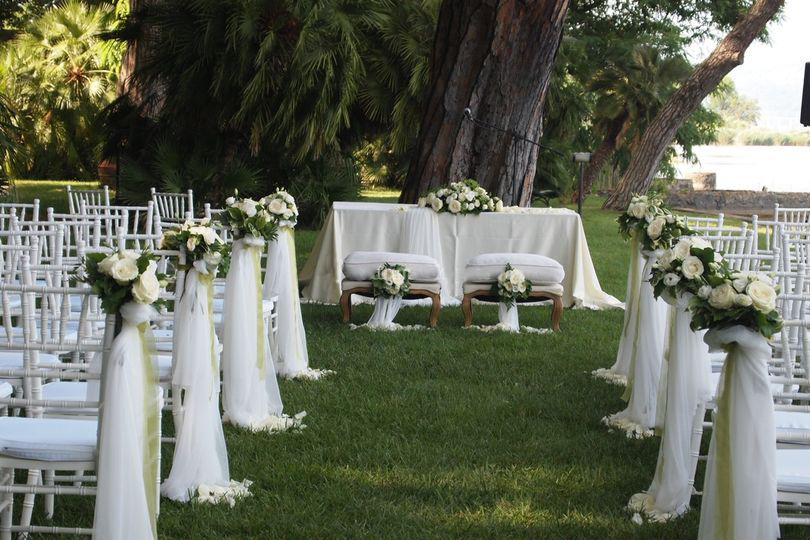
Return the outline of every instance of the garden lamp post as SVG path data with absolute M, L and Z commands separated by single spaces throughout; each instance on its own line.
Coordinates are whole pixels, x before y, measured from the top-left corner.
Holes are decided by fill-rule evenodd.
M 591 160 L 591 153 L 587 152 L 575 152 L 573 155 L 573 161 L 579 164 L 578 185 L 578 194 L 577 211 L 580 216 L 582 215 L 583 185 L 584 179 L 584 171 L 586 164 Z

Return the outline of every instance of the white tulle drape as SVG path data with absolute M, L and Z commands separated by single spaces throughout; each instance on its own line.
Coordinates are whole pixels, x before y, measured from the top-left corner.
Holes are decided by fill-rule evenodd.
M 276 370 L 279 376 L 290 378 L 316 378 L 324 372 L 310 369 L 305 330 L 302 317 L 298 291 L 298 277 L 295 252 L 294 233 L 292 229 L 285 227 L 279 231 L 277 239 L 268 243 L 266 267 L 263 291 L 265 300 L 277 295 L 278 331 L 276 339 L 277 356 L 274 358 Z
M 179 401 L 174 406 L 176 438 L 171 472 L 161 486 L 161 493 L 168 498 L 182 502 L 188 501 L 199 486 L 215 486 L 229 488 L 230 482 L 227 452 L 219 410 L 220 379 L 219 362 L 219 346 L 214 329 L 212 308 L 213 304 L 213 284 L 211 275 L 202 275 L 195 269 L 189 269 L 186 275 L 184 291 L 175 308 L 179 315 L 174 333 L 174 357 L 172 383 L 174 400 Z
M 103 539 L 143 540 L 157 537 L 156 526 L 158 489 L 159 427 L 160 397 L 152 362 L 148 331 L 149 320 L 157 314 L 150 306 L 128 302 L 121 309 L 122 327 L 113 342 L 105 370 L 103 405 L 99 429 L 99 448 L 97 472 L 97 490 L 94 520 L 94 538 Z M 88 399 L 97 400 L 98 386 L 88 388 Z
M 652 267 L 660 254 L 656 252 L 642 252 L 645 262 L 642 272 L 642 282 L 639 290 L 637 319 L 630 321 L 636 335 L 631 351 L 626 391 L 623 398 L 629 401 L 625 410 L 602 419 L 608 426 L 626 431 L 628 436 L 637 437 L 651 436 L 656 422 L 656 407 L 664 344 L 664 332 L 666 324 L 668 305 L 662 300 L 654 297 L 650 279 Z
M 700 519 L 699 540 L 764 540 L 777 538 L 779 534 L 776 500 L 776 454 L 773 399 L 767 370 L 767 362 L 771 354 L 770 346 L 761 334 L 741 325 L 707 332 L 705 340 L 712 351 L 727 351 L 719 384 L 716 411 L 709 452 Z
M 641 254 L 641 247 L 637 238 L 633 237 L 631 241 L 631 258 L 627 281 L 624 318 L 619 347 L 615 363 L 609 368 L 602 368 L 593 372 L 594 376 L 622 385 L 626 384 L 630 366 L 633 350 L 637 343 L 639 323 L 639 300 L 642 283 L 642 277 L 645 261 Z
M 647 492 L 635 495 L 631 498 L 629 506 L 633 511 L 642 511 L 650 518 L 656 521 L 664 521 L 677 516 L 688 510 L 692 492 L 690 481 L 694 473 L 692 455 L 692 435 L 695 421 L 701 422 L 706 401 L 712 396 L 709 350 L 703 339 L 705 332 L 693 332 L 690 328 L 691 315 L 687 308 L 692 295 L 685 293 L 670 301 L 674 307 L 669 326 L 665 359 L 662 369 L 657 415 L 661 420 L 655 424 L 663 430 L 654 478 Z
M 395 330 L 400 326 L 393 322 L 402 304 L 402 297 L 389 297 L 379 296 L 375 298 L 374 309 L 370 318 L 366 325 L 369 329 Z
M 283 407 L 262 314 L 263 291 L 260 276 L 260 253 L 264 246 L 263 240 L 248 236 L 233 243 L 230 269 L 227 276 L 223 318 L 224 326 L 222 363 L 223 367 L 223 421 L 253 430 L 267 429 L 277 424 L 277 420 L 282 414 Z
M 511 304 L 504 302 L 499 302 L 498 306 L 499 326 L 503 326 L 503 329 L 515 332 L 518 332 L 520 329 L 517 304 L 513 302 Z
M 442 253 L 438 216 L 431 208 L 412 208 L 405 213 L 400 234 L 399 251 L 405 253 L 409 253 L 428 256 L 436 260 L 440 269 L 439 281 L 441 285 L 441 305 L 460 305 L 460 300 L 452 296 L 452 288 L 443 272 Z M 410 301 L 416 303 L 429 304 L 429 298 Z

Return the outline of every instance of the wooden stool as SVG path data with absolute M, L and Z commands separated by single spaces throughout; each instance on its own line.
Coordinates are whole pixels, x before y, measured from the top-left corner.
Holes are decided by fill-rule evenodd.
M 440 287 L 439 283 L 420 283 L 412 282 L 409 294 L 403 297 L 405 299 L 411 299 L 430 298 L 432 302 L 429 320 L 429 326 L 434 329 L 437 324 L 440 310 L 441 308 Z M 351 301 L 351 297 L 355 294 L 366 297 L 373 297 L 373 284 L 369 281 L 359 281 L 343 280 L 341 287 L 342 293 L 340 299 L 340 304 L 342 316 L 342 322 L 346 323 L 350 322 L 352 306 Z
M 552 300 L 553 306 L 551 321 L 553 331 L 559 331 L 563 310 L 562 295 L 563 289 L 561 285 L 556 286 L 539 286 L 533 285 L 532 291 L 527 299 L 523 300 L 517 300 L 518 303 L 529 302 L 534 302 L 542 300 Z M 464 326 L 467 327 L 471 326 L 473 321 L 472 304 L 472 299 L 474 298 L 485 301 L 498 302 L 500 297 L 492 293 L 492 287 L 495 282 L 485 283 L 475 283 L 465 282 L 463 286 L 464 290 L 464 295 L 462 303 L 462 309 L 464 317 Z

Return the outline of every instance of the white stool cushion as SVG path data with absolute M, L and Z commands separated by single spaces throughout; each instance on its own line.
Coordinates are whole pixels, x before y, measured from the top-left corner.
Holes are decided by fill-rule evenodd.
M 783 491 L 795 493 L 810 493 L 810 450 L 798 449 L 778 449 L 777 454 L 776 465 L 777 487 L 779 491 Z
M 95 460 L 97 420 L 61 419 L 10 417 L 1 417 L 0 422 L 0 454 L 16 458 L 49 461 L 90 461 Z
M 556 261 L 543 255 L 520 253 L 488 253 L 473 257 L 468 261 L 465 272 L 465 281 L 474 282 L 495 282 L 499 274 L 503 272 L 507 263 L 521 270 L 529 281 L 535 284 L 561 283 L 565 275 L 564 268 Z
M 436 260 L 428 256 L 406 253 L 356 251 L 351 253 L 344 259 L 343 272 L 346 279 L 353 281 L 369 281 L 380 266 L 385 263 L 405 265 L 408 269 L 410 281 L 423 281 L 430 282 L 438 280 L 440 269 Z
M 58 381 L 47 383 L 42 385 L 42 399 L 50 401 L 87 401 L 87 382 L 75 381 Z M 97 409 L 93 408 L 75 407 L 77 408 L 59 409 L 54 409 L 45 414 L 54 415 L 62 415 L 71 414 L 91 416 L 97 415 Z

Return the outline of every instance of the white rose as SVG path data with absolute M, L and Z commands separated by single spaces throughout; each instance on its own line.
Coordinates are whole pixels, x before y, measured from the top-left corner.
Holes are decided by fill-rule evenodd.
M 523 293 L 525 292 L 527 287 L 525 282 L 521 282 L 518 286 L 517 290 L 518 290 L 519 293 Z
M 712 287 L 708 285 L 703 285 L 705 286 L 700 287 L 697 294 L 700 298 L 705 300 L 709 298 L 712 291 Z
M 481 205 L 480 201 L 476 199 L 474 202 L 474 206 L 477 207 L 481 206 Z
M 508 274 L 504 271 L 499 274 L 497 279 L 499 283 L 503 283 L 508 280 Z
M 704 273 L 704 266 L 701 260 L 697 257 L 689 255 L 685 258 L 681 267 L 681 272 L 686 279 L 693 280 L 698 278 Z
M 386 291 L 387 291 L 389 295 L 395 295 L 399 293 L 399 291 L 398 287 L 394 285 L 389 285 L 391 286 L 386 287 Z
M 476 196 L 476 195 L 474 191 L 467 191 L 464 195 L 467 201 L 471 202 L 475 200 Z
M 119 284 L 124 285 L 138 277 L 138 269 L 136 260 L 129 257 L 125 257 L 123 258 L 119 258 L 112 266 L 109 275 L 115 279 Z
M 673 255 L 675 259 L 683 260 L 689 255 L 692 244 L 691 240 L 688 238 L 682 238 L 672 249 Z
M 254 217 L 257 213 L 257 201 L 250 199 L 245 199 L 236 206 L 249 217 Z
M 462 206 L 460 202 L 456 199 L 452 199 L 448 204 L 448 208 L 451 213 L 455 214 L 459 213 L 462 209 Z
M 212 267 L 217 266 L 221 262 L 222 258 L 221 253 L 217 252 L 206 252 L 203 257 L 204 262 L 208 265 Z
M 763 313 L 769 313 L 775 309 L 776 305 L 776 290 L 770 285 L 761 281 L 753 281 L 748 286 L 746 290 L 747 295 L 751 298 L 754 308 Z
M 647 210 L 647 205 L 641 202 L 637 202 L 630 205 L 628 209 L 628 214 L 637 219 L 643 219 Z
M 769 285 L 774 286 L 773 281 L 770 276 L 764 273 L 759 272 L 755 274 L 755 278 L 760 281 L 761 281 Z
M 673 260 L 673 255 L 672 250 L 667 250 L 658 258 L 655 264 L 659 268 L 665 270 L 669 269 Z
M 692 246 L 699 249 L 703 249 L 710 248 L 711 244 L 703 238 L 699 237 L 692 237 L 691 242 Z
M 662 233 L 663 229 L 666 224 L 666 220 L 660 216 L 652 220 L 647 227 L 647 233 L 650 238 L 654 240 L 660 237 Z
M 711 306 L 717 309 L 728 309 L 732 307 L 737 293 L 735 291 L 731 285 L 727 283 L 723 283 L 711 291 L 708 301 Z
M 739 276 L 732 280 L 732 285 L 738 293 L 744 293 L 748 285 L 748 281 L 747 277 L 743 276 Z
M 504 208 L 503 203 L 500 199 L 495 203 L 495 212 L 503 212 Z
M 425 197 L 420 197 L 418 200 L 417 205 L 418 207 L 423 208 L 427 206 L 427 198 Z
M 188 238 L 186 245 L 187 251 L 191 252 L 195 249 L 199 242 L 199 241 L 198 237 L 194 236 L 192 236 Z
M 678 284 L 681 278 L 676 274 L 670 273 L 665 274 L 663 279 L 664 283 L 668 287 L 672 287 Z
M 649 224 L 650 223 L 655 219 L 655 215 L 648 209 L 644 216 L 645 221 Z
M 232 206 L 235 202 L 235 198 L 233 197 L 228 197 L 227 199 L 226 197 L 225 204 L 228 206 Z
M 444 205 L 442 200 L 440 198 L 436 197 L 431 201 L 431 205 L 432 209 L 436 212 L 438 212 L 442 209 Z
M 519 285 L 524 282 L 525 278 L 522 272 L 518 270 L 513 270 L 508 280 L 515 286 Z
M 204 228 L 202 235 L 204 240 L 206 244 L 211 245 L 221 241 L 221 240 L 217 233 L 211 228 Z
M 272 213 L 278 215 L 283 214 L 286 209 L 286 205 L 279 199 L 275 198 L 268 204 L 268 210 Z
M 391 280 L 393 284 L 399 287 L 404 283 L 404 278 L 402 274 L 400 272 L 396 271 L 397 272 L 394 272 Z
M 675 218 L 673 215 L 669 214 L 665 217 L 667 223 L 670 224 L 674 223 L 675 222 Z
M 745 294 L 739 294 L 735 296 L 734 303 L 736 305 L 744 307 L 751 306 L 753 302 L 749 296 Z
M 101 261 L 98 265 L 99 271 L 107 275 L 112 275 L 112 268 L 115 263 L 119 260 L 117 253 L 113 253 Z

